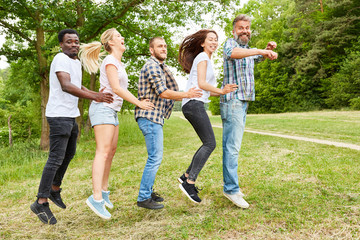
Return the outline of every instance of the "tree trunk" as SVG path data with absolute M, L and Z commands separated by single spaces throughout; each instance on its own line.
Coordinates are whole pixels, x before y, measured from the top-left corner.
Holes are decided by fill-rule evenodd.
M 39 66 L 40 83 L 41 105 L 41 114 L 42 124 L 41 133 L 40 148 L 43 150 L 47 150 L 49 146 L 49 126 L 45 114 L 46 105 L 48 100 L 49 94 L 49 90 L 48 86 L 49 80 L 48 78 L 49 74 L 47 63 L 45 56 L 45 52 L 40 47 L 45 45 L 44 29 L 41 26 L 42 19 L 39 11 L 35 13 L 36 20 L 38 24 L 36 30 L 36 41 L 34 42 L 38 60 Z
M 48 99 L 49 94 L 48 83 L 48 79 L 45 77 L 41 79 L 40 87 L 41 101 L 41 119 L 42 123 L 41 132 L 40 147 L 43 151 L 44 150 L 48 149 L 49 145 L 49 127 L 45 114 L 46 106 Z
M 91 74 L 90 77 L 90 82 L 89 89 L 93 91 L 95 91 L 96 79 L 96 74 Z M 92 130 L 91 125 L 90 119 L 88 116 L 88 118 L 85 125 L 85 133 L 89 133 Z
M 83 122 L 84 104 L 85 99 L 79 98 L 79 102 L 78 107 L 80 112 L 80 116 L 76 118 L 76 121 L 78 125 L 79 132 L 78 136 L 78 140 L 80 140 L 82 127 L 83 123 Z
M 82 5 L 82 0 L 76 0 L 76 10 L 77 14 L 76 27 L 79 28 L 83 27 L 83 26 L 85 22 L 84 13 L 84 9 Z M 79 132 L 78 139 L 79 140 L 81 136 L 81 130 L 83 129 L 84 119 L 83 121 L 84 105 L 84 101 L 88 101 L 87 100 L 79 98 L 79 102 L 78 107 L 79 107 L 80 115 L 76 120 L 79 128 Z M 84 76 L 84 69 L 82 75 Z
M 12 146 L 13 145 L 12 136 L 11 122 L 11 118 L 12 116 L 11 114 L 8 118 L 8 122 L 9 134 L 9 146 Z
M 322 0 L 320 0 L 320 5 L 322 14 L 324 12 L 323 8 L 323 4 Z

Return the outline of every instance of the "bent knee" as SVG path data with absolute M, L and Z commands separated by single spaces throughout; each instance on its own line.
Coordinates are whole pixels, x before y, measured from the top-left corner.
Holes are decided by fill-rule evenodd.
M 204 146 L 206 146 L 211 152 L 214 151 L 215 147 L 216 149 L 216 142 L 215 141 L 211 141 L 204 144 Z

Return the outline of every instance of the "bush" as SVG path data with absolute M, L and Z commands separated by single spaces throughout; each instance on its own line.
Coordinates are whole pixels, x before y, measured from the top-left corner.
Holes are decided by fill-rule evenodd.
M 360 81 L 360 73 L 359 69 L 360 61 L 360 51 L 350 53 L 348 57 L 344 61 L 339 71 L 330 78 L 330 88 L 326 102 L 331 108 L 338 109 L 346 107 L 358 107 L 359 103 Z
M 220 115 L 220 101 L 219 97 L 210 97 L 211 102 L 209 104 L 209 110 L 210 110 L 212 115 Z
M 350 105 L 351 109 L 356 110 L 360 110 L 360 97 L 356 97 L 358 98 L 354 98 L 349 101 L 350 103 Z

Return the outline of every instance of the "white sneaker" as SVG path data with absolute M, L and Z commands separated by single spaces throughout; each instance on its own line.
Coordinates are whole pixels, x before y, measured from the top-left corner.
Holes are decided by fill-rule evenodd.
M 224 192 L 223 191 L 224 196 L 228 198 L 231 201 L 237 206 L 243 208 L 248 208 L 249 206 L 249 205 L 243 198 L 243 194 L 240 192 L 236 194 L 228 194 Z
M 245 198 L 245 194 L 240 191 L 242 190 L 239 190 L 238 195 L 243 198 L 244 196 Z
M 242 197 L 245 197 L 245 194 L 241 192 L 241 191 L 240 189 L 238 194 Z M 222 186 L 224 186 L 224 182 L 222 182 Z

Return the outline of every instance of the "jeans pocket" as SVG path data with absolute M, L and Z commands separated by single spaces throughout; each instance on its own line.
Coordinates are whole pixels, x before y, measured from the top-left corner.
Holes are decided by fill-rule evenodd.
M 222 120 L 226 120 L 228 116 L 228 104 L 226 103 L 220 103 L 220 110 L 221 118 Z

